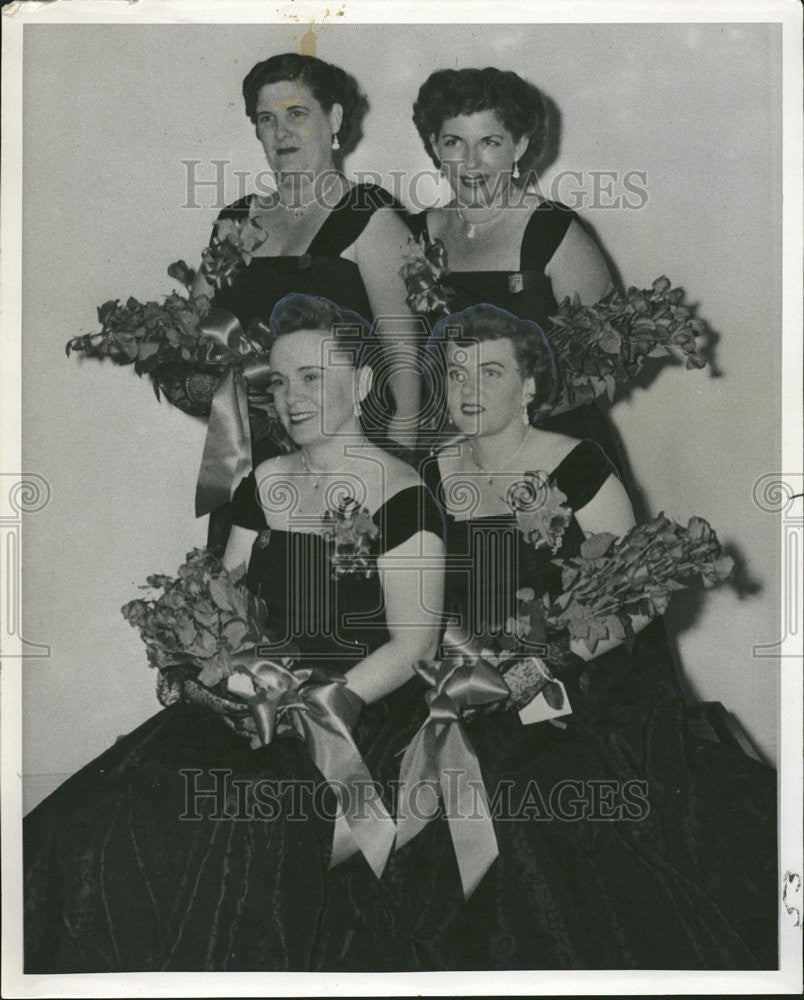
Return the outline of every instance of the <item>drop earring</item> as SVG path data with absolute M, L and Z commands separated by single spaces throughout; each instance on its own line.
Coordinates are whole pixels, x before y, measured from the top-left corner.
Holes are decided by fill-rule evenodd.
M 518 161 L 514 161 L 512 172 L 513 179 L 519 179 L 520 175 Z
M 524 426 L 529 427 L 531 424 L 529 409 L 529 403 L 525 403 L 523 406 L 522 415 L 522 422 Z
M 332 137 L 332 150 L 336 150 L 340 149 L 340 145 L 339 140 L 337 133 L 334 133 Z

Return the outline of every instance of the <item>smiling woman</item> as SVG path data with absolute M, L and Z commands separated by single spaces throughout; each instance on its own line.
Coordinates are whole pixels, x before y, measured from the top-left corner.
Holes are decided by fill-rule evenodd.
M 542 153 L 545 137 L 545 103 L 538 89 L 515 73 L 490 67 L 484 69 L 438 70 L 420 87 L 412 117 L 427 152 L 447 179 L 455 197 L 448 205 L 413 216 L 412 225 L 427 243 L 443 245 L 445 270 L 441 280 L 449 297 L 451 312 L 479 303 L 489 303 L 545 326 L 564 297 L 577 295 L 584 304 L 596 303 L 615 287 L 603 254 L 573 211 L 541 197 L 534 165 Z M 542 427 L 597 441 L 615 464 L 622 465 L 623 457 L 606 420 L 596 406 L 582 406 L 569 413 L 543 419 Z
M 334 796 L 375 796 L 372 779 L 356 765 L 378 753 L 394 758 L 399 745 L 408 742 L 425 718 L 424 683 L 414 675 L 414 663 L 434 656 L 440 631 L 443 584 L 442 515 L 412 468 L 367 441 L 357 417 L 377 355 L 363 318 L 320 298 L 292 294 L 281 301 L 271 315 L 271 361 L 278 413 L 296 449 L 266 462 L 244 479 L 233 498 L 233 527 L 223 562 L 229 570 L 247 565 L 246 587 L 264 602 L 263 642 L 257 660 L 277 649 L 292 661 L 305 721 L 322 712 L 326 733 L 293 724 L 277 709 L 279 725 L 253 750 L 254 716 L 207 690 L 185 685 L 179 698 L 74 776 L 25 818 L 26 970 L 30 972 L 309 970 L 339 968 L 369 904 L 349 896 L 351 879 L 381 874 L 396 832 L 387 808 L 375 801 L 373 816 L 345 827 Z M 382 964 L 391 945 L 381 938 L 351 960 L 355 969 Z M 251 672 L 230 673 L 229 691 L 257 702 Z M 348 786 L 329 787 L 322 774 L 346 753 Z M 356 906 L 345 921 L 332 917 Z

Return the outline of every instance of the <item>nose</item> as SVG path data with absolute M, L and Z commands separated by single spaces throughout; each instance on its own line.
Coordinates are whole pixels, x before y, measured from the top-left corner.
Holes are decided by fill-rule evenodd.
M 468 146 L 464 160 L 465 167 L 469 170 L 473 170 L 479 165 L 479 156 L 477 148 L 473 145 L 472 146 Z
M 468 375 L 461 384 L 461 396 L 464 401 L 473 401 L 477 396 L 477 384 L 475 379 L 469 376 Z

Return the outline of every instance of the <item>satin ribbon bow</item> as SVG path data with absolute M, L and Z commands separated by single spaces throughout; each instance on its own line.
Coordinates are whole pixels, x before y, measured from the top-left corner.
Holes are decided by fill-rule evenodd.
M 251 678 L 258 692 L 248 702 L 261 744 L 268 745 L 274 740 L 279 721 L 288 721 L 304 739 L 313 761 L 327 781 L 334 785 L 341 809 L 335 820 L 330 868 L 335 867 L 360 850 L 377 877 L 381 876 L 395 839 L 396 829 L 394 822 L 373 790 L 373 780 L 353 740 L 350 727 L 355 724 L 363 703 L 346 685 L 343 676 L 319 667 L 300 668 L 292 672 L 277 659 L 255 659 L 253 655 L 240 654 L 234 660 Z
M 425 696 L 430 714 L 405 751 L 400 770 L 397 845 L 401 847 L 416 836 L 434 817 L 418 815 L 414 797 L 423 783 L 440 789 L 445 806 L 465 899 L 469 898 L 499 853 L 478 758 L 461 722 L 461 714 L 464 709 L 493 703 L 507 697 L 510 693 L 499 673 L 478 654 L 465 633 L 450 626 L 443 640 L 447 655 L 434 664 L 418 664 L 415 670 L 432 686 Z
M 235 487 L 252 469 L 250 424 L 248 409 L 248 385 L 266 376 L 270 369 L 265 356 L 248 356 L 260 343 L 245 333 L 238 319 L 227 310 L 212 309 L 198 326 L 199 332 L 209 340 L 211 350 L 221 362 L 231 365 L 214 391 L 200 471 L 196 487 L 195 508 L 197 518 L 229 502 Z M 249 333 L 271 334 L 267 327 L 257 320 L 249 328 Z

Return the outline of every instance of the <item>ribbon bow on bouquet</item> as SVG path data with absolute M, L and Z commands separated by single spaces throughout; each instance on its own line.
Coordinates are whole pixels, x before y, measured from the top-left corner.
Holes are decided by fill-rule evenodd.
M 394 822 L 378 798 L 366 794 L 373 781 L 350 733 L 364 703 L 347 687 L 343 676 L 321 667 L 289 669 L 277 658 L 260 658 L 252 653 L 239 653 L 232 659 L 237 669 L 248 675 L 257 692 L 247 700 L 257 731 L 256 745 L 269 745 L 275 737 L 280 722 L 289 722 L 304 739 L 313 761 L 327 781 L 334 786 L 341 808 L 335 822 L 330 867 L 335 867 L 360 850 L 377 877 L 381 876 L 395 839 L 396 829 Z
M 197 518 L 229 502 L 236 485 L 252 470 L 251 425 L 249 413 L 249 388 L 256 390 L 251 399 L 266 408 L 271 407 L 270 395 L 261 390 L 269 373 L 269 366 L 264 344 L 270 340 L 270 329 L 258 319 L 253 320 L 246 333 L 236 316 L 226 310 L 214 308 L 204 318 L 197 329 L 208 341 L 215 360 L 230 365 L 214 391 L 201 466 L 197 483 L 195 506 Z
M 442 641 L 446 656 L 434 663 L 419 663 L 415 669 L 431 687 L 426 696 L 429 715 L 405 751 L 401 765 L 397 823 L 397 845 L 402 846 L 416 836 L 435 816 L 422 816 L 417 805 L 418 790 L 423 784 L 440 791 L 444 801 L 465 898 L 469 898 L 499 853 L 478 759 L 461 721 L 462 713 L 467 709 L 488 705 L 507 698 L 511 692 L 497 671 L 477 654 L 466 634 L 450 625 Z

